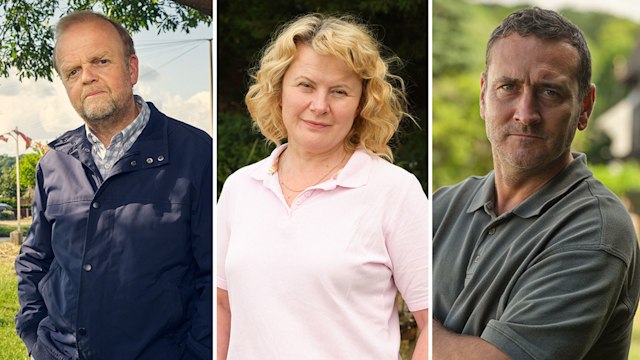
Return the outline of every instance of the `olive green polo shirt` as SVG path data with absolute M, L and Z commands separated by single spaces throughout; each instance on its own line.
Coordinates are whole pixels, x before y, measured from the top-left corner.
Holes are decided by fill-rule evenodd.
M 472 177 L 456 185 L 438 190 L 433 197 L 433 299 L 434 317 L 452 332 L 482 337 L 515 359 L 627 359 L 633 318 L 638 302 L 640 271 L 637 239 L 628 213 L 617 197 L 595 178 L 587 167 L 585 154 L 574 154 L 574 161 L 540 190 L 509 212 L 496 216 L 493 210 L 495 187 L 493 171 L 484 177 Z

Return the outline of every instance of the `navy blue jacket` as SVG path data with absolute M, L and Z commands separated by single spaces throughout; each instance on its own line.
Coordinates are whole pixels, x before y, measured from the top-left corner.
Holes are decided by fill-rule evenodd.
M 115 165 L 112 174 L 104 182 L 92 159 L 91 148 L 83 127 L 68 132 L 49 144 L 50 148 L 37 165 L 37 184 L 34 200 L 33 223 L 15 263 L 18 278 L 19 312 L 16 317 L 16 329 L 35 359 L 212 359 L 212 139 L 205 132 L 165 116 L 149 103 L 151 111 L 150 120 L 138 139 Z

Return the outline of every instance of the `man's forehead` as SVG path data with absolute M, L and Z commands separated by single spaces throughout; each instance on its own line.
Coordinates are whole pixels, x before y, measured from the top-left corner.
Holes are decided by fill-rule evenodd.
M 492 55 L 495 51 L 497 47 L 502 48 L 508 45 L 525 46 L 529 44 L 541 44 L 546 47 L 559 47 L 563 48 L 567 51 L 573 52 L 578 57 L 578 50 L 568 39 L 560 38 L 545 38 L 532 34 L 522 35 L 514 32 L 496 39 L 490 46 L 487 52 L 488 55 Z
M 496 40 L 492 45 L 487 53 L 487 73 L 496 70 L 495 62 L 500 61 L 502 66 L 508 67 L 511 64 L 529 65 L 535 64 L 541 67 L 546 67 L 552 72 L 556 71 L 562 73 L 577 73 L 580 61 L 578 50 L 571 44 L 567 41 L 560 39 L 546 39 L 533 35 L 521 36 L 515 33 Z
M 100 19 L 92 19 L 72 24 L 61 33 L 58 38 L 55 47 L 57 56 L 60 57 L 65 53 L 70 52 L 97 53 L 104 52 L 112 52 L 117 48 L 123 48 L 124 47 L 117 31 L 110 23 Z

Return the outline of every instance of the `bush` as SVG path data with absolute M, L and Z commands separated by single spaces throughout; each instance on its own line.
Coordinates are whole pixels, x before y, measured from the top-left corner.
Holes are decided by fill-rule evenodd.
M 0 237 L 9 237 L 11 232 L 15 231 L 16 230 L 16 226 L 2 225 L 0 223 Z M 24 238 L 28 232 L 29 228 L 30 228 L 30 224 L 26 225 L 21 225 L 21 230 L 24 240 Z
M 250 118 L 247 114 L 239 113 L 219 112 L 217 122 L 217 131 L 218 135 L 217 144 L 217 189 L 220 193 L 224 182 L 229 175 L 244 166 L 251 164 L 264 158 L 270 154 L 274 147 L 273 145 L 267 143 L 259 132 L 252 128 L 252 122 Z
M 616 161 L 605 165 L 589 165 L 595 177 L 603 183 L 618 196 L 622 197 L 632 192 L 636 192 L 640 191 L 640 185 L 638 181 L 640 177 L 640 163 L 633 161 L 622 162 Z
M 16 201 L 15 197 L 0 197 L 0 203 L 4 203 L 14 208 L 16 207 Z
M 12 210 L 3 210 L 1 211 L 0 212 L 0 220 L 12 220 L 16 219 L 16 216 Z

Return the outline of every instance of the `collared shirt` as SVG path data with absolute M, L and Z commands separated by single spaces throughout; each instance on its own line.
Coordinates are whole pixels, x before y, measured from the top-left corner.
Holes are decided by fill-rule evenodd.
M 434 317 L 452 332 L 481 337 L 496 346 L 514 359 L 627 359 L 634 313 L 638 303 L 640 268 L 637 240 L 627 212 L 616 196 L 595 179 L 586 164 L 586 155 L 575 153 L 573 162 L 537 192 L 510 211 L 499 215 L 495 214 L 495 180 L 493 172 L 483 177 L 472 177 L 456 185 L 440 189 L 434 195 L 433 216 L 433 276 L 434 282 L 433 305 Z
M 425 310 L 429 304 L 428 294 L 429 224 L 428 201 L 417 179 L 407 171 L 362 150 L 357 150 L 337 176 L 306 189 L 288 206 L 282 194 L 274 164 L 283 150 L 284 146 L 275 149 L 269 158 L 244 168 L 231 175 L 225 183 L 218 203 L 217 244 L 217 286 L 228 291 L 232 311 L 229 358 L 256 359 L 397 359 L 400 341 L 398 314 L 394 304 L 396 295 L 399 290 L 411 311 Z
M 108 176 L 113 166 L 134 143 L 142 132 L 149 121 L 150 111 L 148 105 L 140 96 L 136 95 L 135 100 L 137 105 L 140 106 L 141 110 L 137 117 L 124 129 L 112 137 L 109 146 L 105 148 L 104 144 L 93 134 L 87 124 L 85 127 L 88 140 L 92 143 L 92 155 L 95 163 L 101 174 L 105 180 Z

